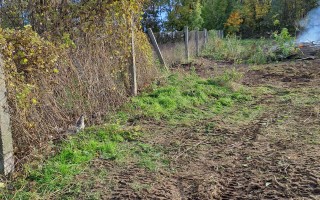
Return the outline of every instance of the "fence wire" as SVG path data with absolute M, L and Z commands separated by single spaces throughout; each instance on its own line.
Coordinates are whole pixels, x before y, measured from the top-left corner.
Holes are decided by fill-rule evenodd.
M 170 66 L 181 63 L 187 62 L 185 51 L 185 35 L 184 31 L 174 31 L 172 32 L 168 32 L 154 33 L 154 34 L 166 63 Z M 189 52 L 189 59 L 196 57 L 196 31 L 189 31 L 189 35 L 188 39 L 189 47 L 188 46 Z M 205 41 L 205 31 L 199 31 L 199 46 L 200 50 L 204 47 Z

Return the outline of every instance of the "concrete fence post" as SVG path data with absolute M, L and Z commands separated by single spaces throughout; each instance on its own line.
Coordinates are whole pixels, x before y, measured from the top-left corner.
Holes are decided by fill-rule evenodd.
M 204 29 L 204 44 L 207 44 L 208 42 L 208 33 L 207 29 Z
M 137 94 L 137 74 L 136 65 L 135 42 L 135 28 L 134 19 L 132 16 L 131 29 L 131 41 L 132 59 L 132 65 L 130 67 L 130 71 L 129 69 L 130 75 L 130 80 L 131 90 L 131 94 L 132 96 L 136 96 Z
M 200 54 L 199 39 L 199 28 L 196 28 L 195 32 L 195 36 L 196 48 L 196 56 L 198 57 Z
M 10 119 L 9 108 L 7 100 L 7 93 L 5 80 L 4 67 L 4 63 L 0 54 L 0 173 L 6 175 L 14 171 L 14 166 L 13 145 L 13 141 L 11 129 L 11 123 Z
M 189 33 L 187 25 L 185 28 L 184 26 L 184 34 L 185 50 L 185 57 L 188 63 L 189 59 Z
M 225 38 L 224 37 L 224 31 L 222 30 L 218 30 L 218 37 L 221 39 Z
M 151 28 L 148 28 L 148 34 L 152 44 L 156 52 L 161 64 L 163 64 L 164 67 L 168 70 L 168 69 L 163 56 L 160 49 L 155 37 Z

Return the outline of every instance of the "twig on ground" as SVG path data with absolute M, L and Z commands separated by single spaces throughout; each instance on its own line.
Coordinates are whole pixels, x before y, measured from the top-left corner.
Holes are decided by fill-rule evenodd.
M 201 141 L 190 147 L 176 156 L 174 160 L 177 161 L 178 158 L 185 154 L 192 149 L 202 144 L 208 140 L 204 140 L 202 141 Z

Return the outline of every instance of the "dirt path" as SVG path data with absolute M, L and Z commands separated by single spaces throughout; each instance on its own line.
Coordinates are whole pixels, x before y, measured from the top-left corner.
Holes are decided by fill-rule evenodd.
M 94 160 L 91 170 L 76 177 L 80 180 L 90 180 L 90 184 L 81 186 L 83 192 L 78 193 L 78 199 L 89 199 L 89 193 L 95 193 L 98 199 L 197 199 L 201 200 L 210 199 L 320 199 L 320 60 L 300 62 L 275 64 L 261 67 L 248 67 L 242 66 L 238 69 L 245 73 L 242 83 L 250 87 L 255 97 L 253 101 L 241 108 L 235 108 L 227 114 L 188 124 L 178 124 L 174 125 L 145 121 L 138 121 L 139 125 L 150 134 L 140 140 L 146 143 L 153 145 L 161 146 L 170 161 L 168 166 L 154 171 L 144 169 L 134 164 L 120 167 L 113 164 L 109 161 Z M 203 60 L 198 62 L 197 71 L 200 74 L 208 76 L 222 71 L 226 68 L 207 60 Z M 101 169 L 109 171 L 107 178 L 94 178 L 100 176 Z M 255 112 L 251 111 L 257 107 L 262 108 Z M 233 116 L 246 116 L 242 118 Z

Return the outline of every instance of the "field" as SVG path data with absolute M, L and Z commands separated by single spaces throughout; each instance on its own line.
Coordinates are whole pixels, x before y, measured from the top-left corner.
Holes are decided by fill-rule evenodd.
M 320 0 L 271 1 L 251 0 L 141 0 L 119 1 L 115 0 L 39 1 L 13 1 L 0 1 L 0 69 L 2 73 L 0 121 L 0 200 L 80 200 L 121 199 L 225 200 L 320 200 L 320 41 L 319 26 Z
M 42 158 L 26 166 L 24 174 L 7 181 L 0 197 L 4 199 L 320 199 L 320 193 L 320 74 L 320 60 L 287 62 L 250 66 L 242 64 L 236 65 L 204 59 L 198 59 L 191 64 L 175 67 L 166 79 L 159 81 L 108 119 L 106 125 L 87 128 L 84 132 L 67 140 L 63 139 L 53 144 L 52 151 L 60 153 L 50 158 Z

